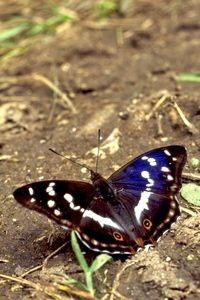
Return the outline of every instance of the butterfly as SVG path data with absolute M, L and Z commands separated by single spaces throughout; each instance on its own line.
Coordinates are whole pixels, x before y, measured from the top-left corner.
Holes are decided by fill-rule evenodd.
M 56 222 L 64 228 L 74 230 L 79 238 L 86 246 L 95 251 L 113 254 L 133 254 L 142 248 L 155 245 L 162 235 L 170 229 L 172 223 L 174 223 L 180 214 L 180 208 L 177 199 L 177 195 L 181 187 L 181 177 L 183 168 L 186 162 L 187 156 L 186 149 L 182 146 L 176 145 L 172 145 L 151 150 L 137 157 L 130 161 L 115 172 L 107 179 L 103 178 L 100 174 L 91 170 L 91 183 L 81 181 L 63 180 L 51 180 L 34 182 L 18 188 L 13 193 L 15 199 L 22 205 L 45 215 Z

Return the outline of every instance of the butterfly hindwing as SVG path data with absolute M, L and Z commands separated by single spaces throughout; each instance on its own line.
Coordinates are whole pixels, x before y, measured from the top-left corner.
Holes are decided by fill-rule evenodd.
M 141 193 L 136 193 L 134 198 L 129 199 L 123 198 L 118 198 L 110 202 L 103 199 L 98 199 L 98 201 L 92 201 L 87 209 L 85 210 L 78 228 L 78 234 L 82 241 L 90 248 L 97 251 L 108 252 L 114 254 L 120 254 L 118 253 L 128 254 L 135 253 L 140 248 L 151 245 L 154 245 L 162 234 L 170 228 L 180 214 L 179 206 L 176 199 L 169 201 L 168 197 L 148 192 L 143 192 Z
M 118 254 L 121 253 L 126 254 L 135 253 L 137 248 L 138 248 L 135 241 L 135 236 L 133 231 L 130 231 L 126 224 L 132 223 L 132 217 L 122 204 L 114 200 L 110 202 L 100 196 L 96 201 L 93 200 L 85 211 L 83 215 L 77 231 L 78 235 L 84 244 L 90 248 L 96 251 L 106 252 L 114 254 Z M 115 211 L 114 206 L 117 206 Z M 123 218 L 119 215 L 122 214 Z

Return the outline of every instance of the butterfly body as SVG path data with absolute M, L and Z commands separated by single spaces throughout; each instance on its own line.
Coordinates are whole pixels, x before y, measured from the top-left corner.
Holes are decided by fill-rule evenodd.
M 80 181 L 60 180 L 51 180 L 32 183 L 14 190 L 14 196 L 16 200 L 24 206 L 30 209 L 35 210 L 48 216 L 62 226 L 69 229 L 74 229 L 82 242 L 92 250 L 114 254 L 133 254 L 139 249 L 151 245 L 155 245 L 159 239 L 171 226 L 180 214 L 180 209 L 176 196 L 181 186 L 181 176 L 182 170 L 186 161 L 186 151 L 184 147 L 175 145 L 151 150 L 137 157 L 112 174 L 108 179 L 104 179 L 101 175 L 91 170 L 91 176 L 92 184 Z

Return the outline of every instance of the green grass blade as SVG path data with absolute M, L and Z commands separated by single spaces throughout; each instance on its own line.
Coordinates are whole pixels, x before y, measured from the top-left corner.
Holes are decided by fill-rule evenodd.
M 76 236 L 75 231 L 72 230 L 71 233 L 71 240 L 72 248 L 80 265 L 84 272 L 89 271 L 89 267 L 85 259 L 83 254 L 82 253 Z
M 21 24 L 13 28 L 10 28 L 0 33 L 0 42 L 6 41 L 10 39 L 15 37 L 24 31 L 28 28 L 28 25 L 23 23 L 24 24 Z
M 79 281 L 75 279 L 74 278 L 67 275 L 65 275 L 64 278 L 64 282 L 65 284 L 74 286 L 79 289 L 82 290 L 87 291 L 87 286 L 84 284 L 83 284 Z
M 76 235 L 74 231 L 71 231 L 71 238 L 72 248 L 80 265 L 83 270 L 85 276 L 86 284 L 88 291 L 92 294 L 90 295 L 94 295 L 93 282 L 92 278 L 92 274 L 90 271 L 90 269 L 85 259 L 83 254 L 82 253 L 79 245 L 78 242 Z
M 98 255 L 92 263 L 90 267 L 90 272 L 93 273 L 97 271 L 105 264 L 109 261 L 113 259 L 112 258 L 110 255 L 106 254 L 101 254 L 99 255 Z
M 178 79 L 182 81 L 195 82 L 200 82 L 200 73 L 198 72 L 196 73 L 180 73 L 177 77 Z

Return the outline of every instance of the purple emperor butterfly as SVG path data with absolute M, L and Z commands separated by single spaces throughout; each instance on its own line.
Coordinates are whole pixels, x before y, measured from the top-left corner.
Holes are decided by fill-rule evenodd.
M 22 205 L 45 215 L 67 229 L 73 229 L 82 242 L 92 250 L 97 251 L 114 254 L 133 254 L 139 249 L 151 245 L 155 245 L 159 238 L 170 228 L 171 224 L 175 222 L 180 213 L 179 205 L 176 198 L 181 186 L 181 174 L 186 161 L 187 155 L 186 150 L 183 146 L 174 145 L 151 150 L 133 159 L 111 175 L 108 179 L 104 179 L 98 172 L 91 171 L 91 183 L 79 181 L 65 180 L 52 180 L 36 182 L 20 187 L 14 191 L 14 197 Z

